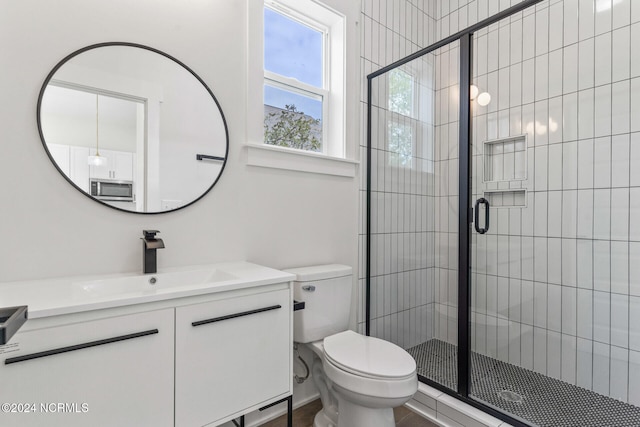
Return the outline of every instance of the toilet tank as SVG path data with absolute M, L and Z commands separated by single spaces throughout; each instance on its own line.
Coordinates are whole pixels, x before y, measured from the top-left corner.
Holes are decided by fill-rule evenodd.
M 294 300 L 305 302 L 305 308 L 294 312 L 294 342 L 309 343 L 348 329 L 349 318 L 351 306 L 352 278 L 352 268 L 345 265 L 332 264 L 297 268 L 283 270 L 297 276 L 294 282 Z

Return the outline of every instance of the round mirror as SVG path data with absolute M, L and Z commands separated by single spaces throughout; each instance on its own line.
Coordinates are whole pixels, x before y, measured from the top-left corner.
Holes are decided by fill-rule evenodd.
M 228 131 L 224 115 L 213 93 L 195 73 L 175 58 L 149 47 L 128 43 L 105 43 L 86 47 L 64 58 L 49 74 L 40 92 L 37 116 L 40 135 L 48 155 L 57 168 L 74 187 L 95 200 L 116 209 L 138 213 L 158 213 L 180 209 L 200 199 L 213 187 L 224 169 L 228 152 Z

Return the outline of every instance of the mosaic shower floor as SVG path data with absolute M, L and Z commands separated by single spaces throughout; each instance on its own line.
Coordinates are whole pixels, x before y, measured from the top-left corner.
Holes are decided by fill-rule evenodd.
M 546 376 L 529 370 L 478 354 L 472 353 L 471 362 L 473 367 L 471 393 L 474 398 L 540 427 L 640 427 L 640 408 Z M 433 380 L 449 388 L 455 389 L 457 382 L 457 347 L 436 338 L 406 350 L 416 359 L 418 374 Z

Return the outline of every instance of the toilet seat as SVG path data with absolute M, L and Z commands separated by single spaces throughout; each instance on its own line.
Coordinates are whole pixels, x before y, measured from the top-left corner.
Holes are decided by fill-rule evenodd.
M 378 402 L 387 400 L 389 407 L 397 406 L 402 404 L 416 392 L 418 385 L 417 376 L 414 370 L 413 374 L 403 378 L 371 378 L 349 372 L 324 357 L 323 363 L 323 369 L 327 378 L 332 382 L 332 388 L 334 391 L 343 390 L 343 395 L 345 391 L 353 396 L 360 396 L 371 403 L 377 399 L 383 399 Z M 396 399 L 405 400 L 397 404 L 388 403 Z
M 325 338 L 323 342 L 324 354 L 326 360 L 336 367 L 351 374 L 361 377 L 372 379 L 393 381 L 415 377 L 416 367 L 415 360 L 402 348 L 392 343 L 373 337 L 368 337 L 349 330 Z

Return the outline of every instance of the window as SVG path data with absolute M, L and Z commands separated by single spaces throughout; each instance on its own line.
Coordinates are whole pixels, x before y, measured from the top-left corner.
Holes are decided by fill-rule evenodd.
M 264 84 L 263 89 L 264 111 L 264 143 L 272 145 L 320 153 L 344 158 L 344 72 L 342 55 L 344 51 L 344 18 L 313 1 L 292 1 L 282 0 L 277 2 L 266 1 L 264 8 L 264 31 L 263 38 L 264 60 Z
M 387 136 L 389 156 L 389 162 L 394 165 L 411 168 L 412 164 L 416 122 L 413 118 L 415 115 L 415 102 L 414 91 L 415 83 L 412 75 L 401 69 L 394 69 L 388 75 L 388 109 L 390 113 L 388 123 L 388 134 Z
M 390 153 L 389 157 L 389 161 L 393 164 L 403 167 L 411 167 L 411 162 L 413 155 L 413 128 L 411 124 L 401 123 L 393 120 L 388 122 L 388 149 Z
M 324 108 L 326 104 L 327 92 L 325 88 L 325 49 L 326 29 L 307 19 L 298 19 L 265 6 L 264 13 L 264 62 L 265 74 L 264 97 L 264 142 L 268 144 L 324 153 L 323 138 Z
M 247 110 L 247 165 L 348 177 L 355 177 L 358 169 L 360 118 L 359 111 L 360 93 L 358 39 L 359 30 L 357 23 L 361 13 L 359 2 L 336 0 L 252 0 L 248 3 Z
M 406 116 L 413 117 L 414 95 L 414 85 L 412 76 L 408 73 L 400 69 L 394 69 L 389 74 L 389 103 L 388 107 L 390 111 Z

